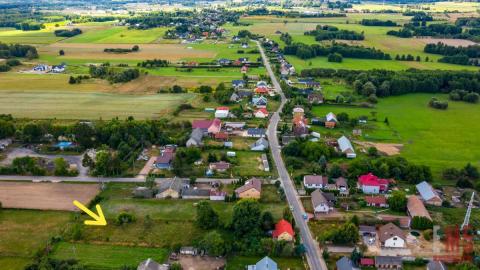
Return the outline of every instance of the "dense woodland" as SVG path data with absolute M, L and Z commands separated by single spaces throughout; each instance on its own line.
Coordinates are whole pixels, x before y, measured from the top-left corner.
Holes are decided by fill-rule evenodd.
M 25 57 L 30 59 L 37 58 L 38 58 L 38 53 L 35 47 L 30 45 L 12 44 L 5 44 L 0 42 L 0 58 L 9 59 L 9 58 L 18 57 Z
M 444 57 L 438 60 L 441 62 L 451 63 L 455 64 L 466 65 L 478 65 L 478 59 L 480 56 L 480 45 L 472 45 L 465 47 L 459 46 L 461 47 L 451 46 L 441 43 L 436 44 L 427 44 L 424 49 L 424 52 L 428 53 L 437 54 L 443 55 Z
M 329 25 L 317 25 L 316 29 L 314 30 L 308 31 L 304 33 L 305 35 L 314 36 L 316 41 L 331 40 L 335 39 L 350 40 L 364 40 L 364 34 L 362 33 L 358 33 L 354 31 L 345 30 L 341 30 L 337 27 Z
M 448 93 L 454 90 L 464 90 L 468 92 L 480 93 L 480 72 L 461 71 L 423 70 L 411 69 L 404 71 L 372 70 L 367 71 L 341 70 L 315 68 L 302 70 L 302 76 L 307 77 L 335 77 L 345 79 L 345 81 L 353 86 L 358 93 L 366 96 L 375 95 L 379 97 L 383 97 L 413 93 Z
M 296 43 L 289 45 L 285 46 L 284 51 L 285 55 L 295 55 L 302 59 L 308 59 L 313 58 L 319 56 L 327 56 L 333 53 L 337 53 L 346 58 L 374 59 L 379 59 L 388 60 L 392 59 L 390 55 L 379 50 L 373 48 L 369 48 L 361 46 L 353 46 L 345 44 L 335 43 L 335 42 L 330 45 L 321 45 L 319 44 L 307 45 L 303 43 Z
M 138 69 L 130 69 L 132 68 L 127 69 L 110 67 L 109 65 L 96 66 L 92 65 L 89 69 L 89 73 L 92 78 L 98 78 L 105 79 L 112 83 L 121 83 L 128 82 L 137 78 L 141 75 Z

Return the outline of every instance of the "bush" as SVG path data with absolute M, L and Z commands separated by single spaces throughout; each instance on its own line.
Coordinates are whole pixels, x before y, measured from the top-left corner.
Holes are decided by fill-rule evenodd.
M 129 213 L 123 212 L 118 215 L 117 216 L 115 220 L 115 224 L 120 225 L 122 225 L 132 223 L 136 221 L 136 219 L 134 215 Z
M 423 230 L 432 229 L 433 227 L 433 222 L 429 219 L 425 217 L 416 216 L 414 217 L 413 218 L 411 224 L 411 228 L 415 230 Z
M 341 54 L 335 53 L 331 53 L 327 56 L 328 62 L 334 62 L 341 63 L 343 60 L 343 58 Z
M 11 66 L 9 67 L 17 66 L 21 65 L 21 62 L 17 59 L 9 59 L 6 61 L 6 65 Z
M 433 232 L 432 229 L 428 229 L 424 231 L 423 230 L 422 236 L 423 234 L 424 239 L 428 241 L 432 240 L 433 236 Z

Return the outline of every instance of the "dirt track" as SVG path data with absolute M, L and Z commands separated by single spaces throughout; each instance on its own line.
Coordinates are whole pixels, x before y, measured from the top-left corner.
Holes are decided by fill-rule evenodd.
M 0 182 L 0 201 L 4 208 L 36 209 L 45 210 L 60 210 L 73 211 L 77 208 L 72 204 L 73 200 L 77 200 L 84 204 L 86 204 L 92 200 L 99 190 L 98 185 L 96 184 L 77 184 L 55 183 L 29 183 L 7 182 Z

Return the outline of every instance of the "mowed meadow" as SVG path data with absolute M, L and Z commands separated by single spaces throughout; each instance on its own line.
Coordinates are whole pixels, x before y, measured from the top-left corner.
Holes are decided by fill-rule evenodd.
M 391 20 L 397 22 L 400 26 L 408 22 L 411 17 L 398 14 L 375 14 L 371 13 L 361 14 L 353 14 L 347 14 L 347 17 L 327 18 L 293 18 L 295 19 L 276 18 L 268 16 L 254 16 L 242 18 L 243 22 L 252 24 L 247 28 L 252 32 L 264 35 L 273 40 L 277 41 L 281 46 L 286 45 L 280 39 L 280 34 L 276 34 L 277 31 L 288 33 L 292 36 L 294 42 L 299 42 L 307 44 L 318 44 L 314 37 L 304 35 L 305 31 L 313 30 L 318 25 L 331 25 L 341 29 L 359 32 L 363 32 L 365 36 L 365 40 L 359 41 L 337 41 L 353 45 L 361 45 L 367 47 L 373 47 L 390 54 L 393 58 L 397 55 L 408 54 L 421 57 L 422 62 L 410 61 L 380 60 L 344 58 L 342 63 L 332 63 L 327 61 L 326 57 L 319 57 L 303 60 L 295 56 L 287 56 L 287 58 L 295 67 L 298 72 L 304 69 L 318 67 L 325 68 L 346 69 L 365 70 L 377 68 L 396 70 L 404 70 L 410 68 L 426 69 L 469 70 L 478 70 L 478 67 L 462 66 L 436 62 L 440 57 L 439 55 L 423 53 L 424 46 L 429 43 L 436 43 L 440 41 L 449 43 L 449 41 L 439 39 L 401 38 L 390 36 L 386 34 L 389 30 L 396 30 L 401 27 L 364 26 L 359 23 L 363 19 L 368 19 Z M 466 46 L 472 44 L 470 41 L 461 40 L 459 45 Z M 441 21 L 445 21 L 449 18 L 443 16 L 436 19 Z M 429 61 L 425 62 L 425 57 L 429 57 Z M 230 27 L 235 30 L 240 27 Z M 324 41 L 326 44 L 330 41 Z
M 476 145 L 480 144 L 480 138 L 478 134 L 480 130 L 480 105 L 450 101 L 448 110 L 439 110 L 428 107 L 428 103 L 433 94 L 410 94 L 408 95 L 385 98 L 380 99 L 375 108 L 363 108 L 326 105 L 314 107 L 313 111 L 316 116 L 324 116 L 329 112 L 339 113 L 344 112 L 348 113 L 351 117 L 368 116 L 369 120 L 368 128 L 363 129 L 362 140 L 381 142 L 396 142 L 404 144 L 400 155 L 413 162 L 430 166 L 435 174 L 438 182 L 442 170 L 449 167 L 459 168 L 465 166 L 467 162 L 473 162 L 476 167 L 480 165 L 480 153 Z M 433 95 L 443 100 L 448 100 L 448 95 Z M 384 118 L 388 118 L 389 126 L 384 123 Z M 341 130 L 350 135 L 351 131 Z M 377 122 L 372 121 L 374 114 Z M 321 128 L 322 132 L 326 132 L 325 128 Z

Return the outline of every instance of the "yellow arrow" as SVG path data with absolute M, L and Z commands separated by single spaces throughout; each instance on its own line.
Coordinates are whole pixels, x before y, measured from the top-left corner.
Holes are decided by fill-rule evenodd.
M 97 203 L 96 207 L 98 214 L 98 215 L 93 212 L 83 205 L 83 204 L 76 200 L 75 201 L 74 199 L 73 204 L 81 210 L 88 214 L 88 215 L 94 219 L 95 220 L 85 220 L 83 224 L 87 225 L 106 226 L 107 224 L 105 217 L 101 208 Z

